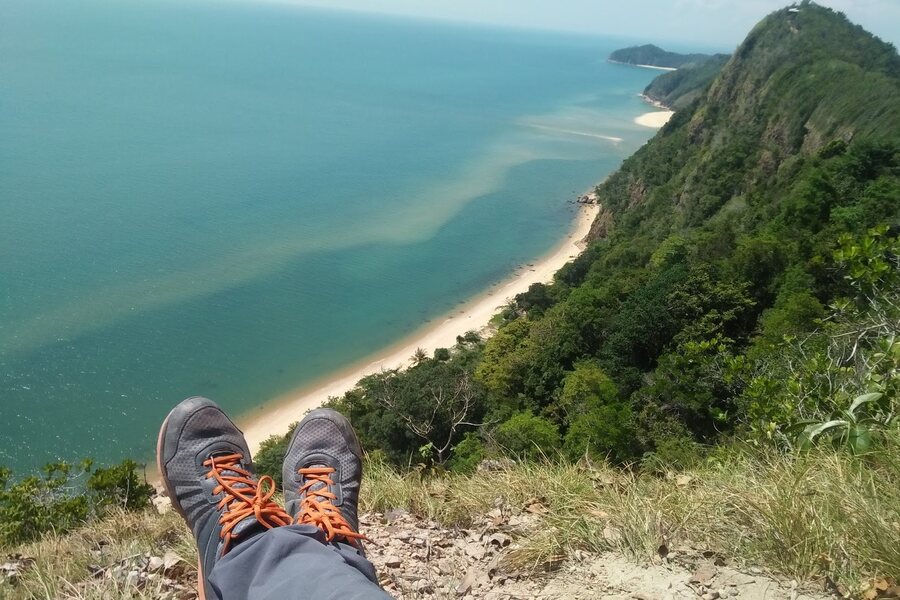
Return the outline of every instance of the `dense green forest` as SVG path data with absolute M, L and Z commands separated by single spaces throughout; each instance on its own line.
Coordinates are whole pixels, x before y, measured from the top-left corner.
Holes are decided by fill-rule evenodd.
M 646 98 L 660 103 L 674 110 L 682 110 L 687 108 L 705 93 L 712 82 L 729 59 L 729 55 L 717 54 L 702 62 L 684 64 L 675 71 L 663 74 L 657 77 L 644 89 L 643 94 Z
M 634 46 L 616 50 L 610 54 L 609 60 L 634 65 L 645 65 L 670 68 L 679 68 L 687 64 L 698 64 L 710 59 L 711 55 L 698 53 L 684 54 L 667 51 L 653 44 Z
M 470 333 L 455 348 L 416 356 L 413 368 L 374 375 L 331 404 L 351 416 L 366 446 L 398 464 L 441 464 L 464 471 L 489 455 L 597 457 L 624 463 L 687 465 L 716 445 L 737 440 L 794 449 L 814 443 L 846 444 L 855 452 L 877 443 L 880 430 L 895 426 L 900 363 L 897 226 L 900 222 L 900 62 L 896 50 L 829 9 L 805 2 L 799 12 L 777 11 L 757 25 L 705 91 L 674 118 L 597 190 L 604 208 L 593 228 L 590 248 L 558 273 L 552 286 L 538 284 L 516 298 L 496 319 L 499 331 L 485 342 Z M 278 463 L 279 439 L 272 439 L 259 459 L 264 470 Z

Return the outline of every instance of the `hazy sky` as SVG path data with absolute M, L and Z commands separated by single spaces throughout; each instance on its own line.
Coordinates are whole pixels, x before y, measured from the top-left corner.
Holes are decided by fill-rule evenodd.
M 300 4 L 433 18 L 449 19 L 539 28 L 613 34 L 659 42 L 674 40 L 730 48 L 740 42 L 752 26 L 768 13 L 789 4 L 791 0 L 280 0 Z M 844 12 L 849 18 L 880 37 L 897 45 L 900 41 L 900 0 L 823 0 L 819 3 Z

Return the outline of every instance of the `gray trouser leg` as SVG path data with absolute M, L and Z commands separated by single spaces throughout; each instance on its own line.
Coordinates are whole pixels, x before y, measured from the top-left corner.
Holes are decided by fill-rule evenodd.
M 237 545 L 218 561 L 209 576 L 211 586 L 222 600 L 256 600 L 273 599 L 296 600 L 308 599 L 323 600 L 391 600 L 389 596 L 378 586 L 374 568 L 361 552 L 346 544 L 325 544 L 323 531 L 311 525 L 294 525 L 268 530 Z

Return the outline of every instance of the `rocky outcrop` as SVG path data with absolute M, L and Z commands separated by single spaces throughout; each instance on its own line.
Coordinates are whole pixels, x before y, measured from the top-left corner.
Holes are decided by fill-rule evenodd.
M 605 239 L 611 231 L 614 225 L 613 213 L 601 204 L 599 211 L 592 224 L 588 234 L 587 239 L 591 241 Z

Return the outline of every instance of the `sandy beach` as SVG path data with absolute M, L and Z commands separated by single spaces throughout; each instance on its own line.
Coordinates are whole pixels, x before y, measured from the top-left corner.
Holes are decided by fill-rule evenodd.
M 660 128 L 667 123 L 674 113 L 674 111 L 668 110 L 664 110 L 660 111 L 654 111 L 646 113 L 634 118 L 634 122 L 639 125 L 652 128 Z
M 301 419 L 307 411 L 320 405 L 330 397 L 339 396 L 354 386 L 360 378 L 383 370 L 409 366 L 411 357 L 418 348 L 423 348 L 430 356 L 435 348 L 454 346 L 457 336 L 472 330 L 480 331 L 487 327 L 491 318 L 515 295 L 527 290 L 530 285 L 537 282 L 550 282 L 556 271 L 580 253 L 583 248 L 583 241 L 600 207 L 596 205 L 579 205 L 578 214 L 567 237 L 544 257 L 519 269 L 507 279 L 493 286 L 486 292 L 441 318 L 438 323 L 427 326 L 390 347 L 362 361 L 324 379 L 265 403 L 237 419 L 238 424 L 244 432 L 252 452 L 256 452 L 261 442 L 271 436 L 285 433 L 290 424 Z

